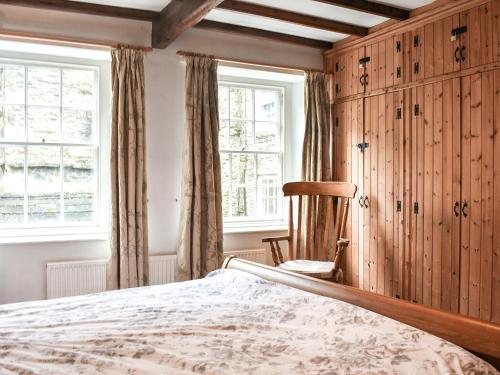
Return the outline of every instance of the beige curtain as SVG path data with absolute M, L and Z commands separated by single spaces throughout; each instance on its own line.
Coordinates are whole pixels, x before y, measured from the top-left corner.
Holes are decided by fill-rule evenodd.
M 178 250 L 177 263 L 177 280 L 186 280 L 204 277 L 207 273 L 220 267 L 223 260 L 223 250 L 221 172 L 218 142 L 218 130 L 219 126 L 218 105 L 217 62 L 209 57 L 201 56 L 188 56 L 185 80 L 185 146 L 183 180 L 183 190 L 181 229 L 181 242 Z
M 108 272 L 108 288 L 113 289 L 143 286 L 148 284 L 148 256 L 146 182 L 145 151 L 146 153 L 145 138 L 144 79 L 143 52 L 125 47 L 112 51 L 112 95 L 111 168 L 111 198 L 112 216 L 111 255 Z
M 331 142 L 330 104 L 329 102 L 327 80 L 325 74 L 317 72 L 306 72 L 305 83 L 305 129 L 302 154 L 302 181 L 332 181 Z M 321 228 L 319 233 L 323 233 L 324 225 L 326 217 L 326 201 L 321 198 L 313 204 L 313 218 L 317 217 Z M 306 233 L 306 229 L 307 199 L 304 199 L 303 204 L 302 233 Z M 305 242 L 308 241 L 315 243 L 319 240 L 321 246 L 322 238 L 314 238 L 317 232 L 313 230 L 311 239 L 303 238 L 302 248 L 305 248 Z M 317 222 L 312 222 L 313 228 L 316 228 Z M 333 257 L 329 248 L 329 258 Z
M 331 155 L 330 148 L 331 136 L 330 113 L 330 105 L 328 96 L 327 81 L 325 74 L 316 72 L 307 72 L 305 83 L 305 130 L 302 155 L 302 180 L 307 181 L 330 181 L 332 177 Z

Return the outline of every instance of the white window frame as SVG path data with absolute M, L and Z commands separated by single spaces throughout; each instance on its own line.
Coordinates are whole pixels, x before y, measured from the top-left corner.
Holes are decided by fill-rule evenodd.
M 281 213 L 278 218 L 268 220 L 261 218 L 250 219 L 234 217 L 235 218 L 224 218 L 224 232 L 228 233 L 244 231 L 251 231 L 256 228 L 268 230 L 282 229 L 286 227 L 287 208 L 284 204 L 284 199 L 282 195 L 281 188 L 286 178 L 287 140 L 288 135 L 286 122 L 291 119 L 288 114 L 287 97 L 290 93 L 290 90 L 285 83 L 272 81 L 267 81 L 247 78 L 219 76 L 219 85 L 233 86 L 252 89 L 267 89 L 280 92 L 280 98 L 279 102 L 280 108 L 279 114 L 280 118 L 280 151 L 244 151 L 220 149 L 221 154 L 226 153 L 241 154 L 264 155 L 268 154 L 279 155 L 281 167 L 280 181 L 278 183 L 278 196 L 277 203 L 279 206 Z M 255 183 L 256 191 L 257 196 L 257 177 Z
M 47 242 L 81 240 L 107 240 L 109 231 L 110 209 L 110 187 L 109 174 L 111 107 L 111 70 L 109 61 L 101 60 L 92 60 L 74 57 L 55 56 L 16 52 L 0 51 L 0 63 L 22 65 L 91 70 L 95 72 L 97 92 L 96 97 L 96 118 L 95 127 L 96 135 L 93 141 L 97 147 L 96 164 L 95 168 L 96 174 L 96 207 L 95 220 L 91 222 L 48 223 L 0 224 L 0 243 Z M 65 142 L 46 142 L 39 145 L 73 145 Z M 26 145 L 26 142 L 0 142 L 3 144 Z M 89 144 L 75 144 L 83 147 Z

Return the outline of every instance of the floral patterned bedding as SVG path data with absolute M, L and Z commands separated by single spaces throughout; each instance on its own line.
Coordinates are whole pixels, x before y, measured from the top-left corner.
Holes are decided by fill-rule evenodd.
M 7 374 L 215 374 L 323 374 L 498 374 L 489 365 L 463 349 L 417 329 L 355 306 L 269 282 L 244 272 L 233 270 L 218 270 L 202 280 L 46 301 L 23 303 L 0 306 L 0 374 Z

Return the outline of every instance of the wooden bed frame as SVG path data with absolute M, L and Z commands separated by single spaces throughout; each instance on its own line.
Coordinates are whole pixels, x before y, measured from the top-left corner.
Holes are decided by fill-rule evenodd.
M 355 288 L 325 281 L 275 268 L 241 259 L 232 256 L 225 259 L 224 263 L 222 268 L 239 270 L 255 275 L 264 279 L 323 296 L 337 299 L 372 311 L 425 331 L 467 349 L 490 363 L 500 370 L 500 326 L 489 322 L 471 318 L 441 310 L 434 309 L 417 304 L 369 292 Z

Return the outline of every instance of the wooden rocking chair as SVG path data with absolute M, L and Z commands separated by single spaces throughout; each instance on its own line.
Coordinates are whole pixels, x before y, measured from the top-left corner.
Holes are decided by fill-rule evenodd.
M 354 198 L 357 189 L 356 185 L 345 182 L 294 182 L 283 185 L 284 195 L 289 197 L 289 228 L 287 236 L 261 239 L 265 243 L 270 243 L 272 257 L 276 267 L 286 270 L 322 279 L 328 279 L 339 283 L 343 283 L 343 273 L 340 267 L 343 255 L 349 243 L 348 239 L 344 238 L 350 200 Z M 294 233 L 293 196 L 298 196 L 298 223 L 296 243 L 294 248 Z M 302 232 L 302 209 L 304 196 L 308 197 L 305 206 L 307 211 L 304 238 Z M 285 262 L 279 243 L 281 241 L 288 241 L 288 260 Z M 333 261 L 328 260 L 328 249 L 330 244 L 335 248 L 332 255 Z M 333 239 L 331 242 L 332 220 L 334 224 Z M 326 207 L 320 211 L 318 207 Z

